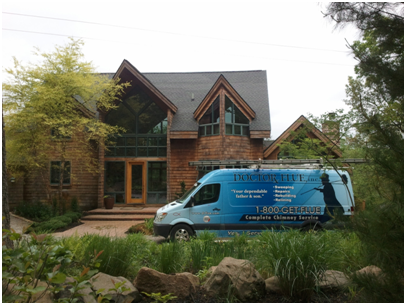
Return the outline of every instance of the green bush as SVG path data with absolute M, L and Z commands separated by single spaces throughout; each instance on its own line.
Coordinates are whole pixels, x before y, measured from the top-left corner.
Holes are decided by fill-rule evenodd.
M 63 215 L 63 216 L 68 217 L 70 218 L 72 223 L 74 223 L 78 222 L 78 221 L 81 217 L 81 213 L 77 212 L 76 212 L 70 211 L 72 212 L 68 212 Z
M 58 216 L 54 217 L 49 221 L 60 221 L 66 224 L 67 225 L 71 224 L 72 223 L 72 219 L 70 217 L 63 215 L 62 216 Z
M 39 201 L 31 203 L 32 202 L 22 202 L 17 206 L 15 210 L 16 214 L 31 220 L 36 221 L 44 221 L 50 219 L 54 214 L 51 207 L 42 203 Z
M 295 230 L 291 230 L 283 233 L 267 231 L 258 237 L 257 254 L 257 265 L 261 265 L 265 270 L 279 277 L 280 287 L 285 295 L 294 299 L 306 302 L 311 299 L 315 286 L 322 273 L 327 269 L 332 259 L 337 256 L 334 252 L 338 250 L 329 244 L 326 239 L 325 234 L 320 234 L 311 232 L 305 233 Z
M 103 236 L 92 234 L 81 236 L 74 235 L 68 238 L 63 239 L 62 244 L 69 248 L 72 252 L 76 260 L 82 265 L 88 265 L 95 253 L 98 253 L 103 250 L 103 253 L 99 256 L 100 264 L 99 271 L 106 273 L 113 276 L 135 277 L 138 265 L 136 263 L 134 259 L 138 251 L 145 251 L 141 248 L 149 248 L 145 246 L 147 242 L 143 236 L 139 234 L 132 234 L 124 238 L 112 238 L 108 236 Z
M 78 199 L 75 197 L 74 196 L 71 200 L 70 208 L 72 212 L 80 213 L 80 207 L 79 209 Z

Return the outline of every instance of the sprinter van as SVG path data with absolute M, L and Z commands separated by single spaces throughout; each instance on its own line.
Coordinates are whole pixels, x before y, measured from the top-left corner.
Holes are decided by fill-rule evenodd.
M 167 238 L 169 235 L 172 240 L 187 240 L 192 236 L 204 230 L 216 233 L 218 237 L 228 237 L 245 232 L 249 236 L 259 235 L 264 230 L 273 228 L 292 227 L 304 229 L 311 228 L 322 228 L 339 214 L 350 216 L 353 211 L 353 192 L 350 178 L 347 172 L 327 170 L 281 169 L 220 169 L 208 173 L 201 179 L 181 198 L 164 206 L 158 210 L 154 220 L 154 233 Z

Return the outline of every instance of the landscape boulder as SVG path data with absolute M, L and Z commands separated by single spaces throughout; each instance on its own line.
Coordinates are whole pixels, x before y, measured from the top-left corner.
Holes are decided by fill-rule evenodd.
M 382 275 L 382 271 L 379 267 L 372 265 L 363 268 L 357 271 L 356 270 L 356 275 L 359 276 L 364 276 L 362 275 L 369 276 L 373 276 L 378 277 Z
M 161 293 L 161 295 L 166 295 L 170 293 L 177 297 L 182 298 L 186 297 L 196 291 L 196 286 L 199 286 L 199 278 L 193 275 L 194 274 L 186 273 L 172 274 L 168 275 L 146 267 L 142 267 L 138 273 L 134 281 L 134 286 L 141 292 L 145 292 L 149 294 L 154 293 Z
M 85 286 L 84 288 L 79 290 L 77 294 L 81 294 L 81 296 L 77 297 L 77 302 L 80 303 L 97 303 L 93 291 L 90 286 Z M 69 290 L 73 288 L 73 286 L 69 283 L 74 283 L 75 280 L 71 277 L 67 277 L 65 281 L 62 285 L 65 288 L 59 292 L 55 295 L 55 299 L 70 299 L 72 296 L 72 292 Z
M 272 277 L 265 280 L 266 290 L 270 292 L 273 292 L 281 295 L 282 291 L 279 285 L 279 278 L 276 276 L 272 276 Z
M 139 302 L 142 298 L 142 297 L 138 290 L 134 287 L 132 283 L 125 278 L 120 276 L 121 277 L 116 277 L 100 272 L 92 277 L 89 281 L 92 285 L 92 290 L 97 291 L 100 289 L 104 289 L 104 291 L 100 293 L 103 295 L 110 294 L 112 297 L 112 301 L 119 303 L 126 303 Z M 109 289 L 115 288 L 115 284 L 119 283 L 124 282 L 123 287 L 130 289 L 121 293 L 117 293 L 114 291 L 109 291 Z
M 326 270 L 321 277 L 320 281 L 318 283 L 319 288 L 326 290 L 327 289 L 331 289 L 344 288 L 349 286 L 349 280 L 345 275 L 344 273 L 339 271 L 333 270 Z
M 227 297 L 231 294 L 241 301 L 248 301 L 262 297 L 265 293 L 265 282 L 252 263 L 247 260 L 242 260 L 229 257 L 224 258 L 213 272 L 203 287 L 210 293 L 222 297 Z

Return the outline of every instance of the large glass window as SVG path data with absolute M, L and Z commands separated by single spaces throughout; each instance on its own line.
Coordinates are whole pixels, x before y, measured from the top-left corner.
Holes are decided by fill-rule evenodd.
M 249 136 L 249 121 L 239 109 L 232 102 L 226 95 L 225 97 L 225 120 L 226 126 L 225 130 L 227 135 L 232 135 Z
M 148 162 L 148 186 L 147 199 L 147 203 L 151 203 L 164 204 L 167 200 L 166 196 L 167 188 L 167 162 Z
M 105 178 L 106 176 L 105 185 L 105 195 L 110 195 L 114 197 L 116 204 L 125 204 L 125 162 L 105 162 Z
M 61 177 L 62 166 L 62 162 L 60 161 L 51 161 L 50 164 L 50 184 L 53 185 L 59 185 Z M 65 161 L 64 164 L 63 172 L 63 176 L 62 181 L 63 179 L 63 185 L 69 185 L 71 182 L 71 168 L 70 161 Z
M 167 122 L 166 113 L 159 108 L 147 95 L 135 87 L 131 92 L 129 97 L 123 100 L 120 104 L 117 109 L 111 111 L 106 117 L 106 122 L 111 125 L 120 126 L 127 130 L 120 136 L 114 136 L 110 139 L 113 144 L 107 146 L 106 156 L 117 157 L 166 157 L 166 150 L 167 144 L 166 140 L 167 126 Z
M 199 132 L 200 136 L 204 136 L 219 135 L 220 133 L 219 123 L 220 121 L 220 100 L 219 96 L 218 96 L 203 116 L 200 120 L 199 123 Z

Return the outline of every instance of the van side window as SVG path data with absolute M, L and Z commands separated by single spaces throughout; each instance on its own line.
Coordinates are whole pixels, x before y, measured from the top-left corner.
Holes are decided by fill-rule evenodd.
M 220 184 L 210 184 L 212 185 L 207 185 L 203 187 L 196 193 L 194 197 L 195 199 L 195 206 L 212 203 L 217 202 L 219 198 L 220 190 Z

